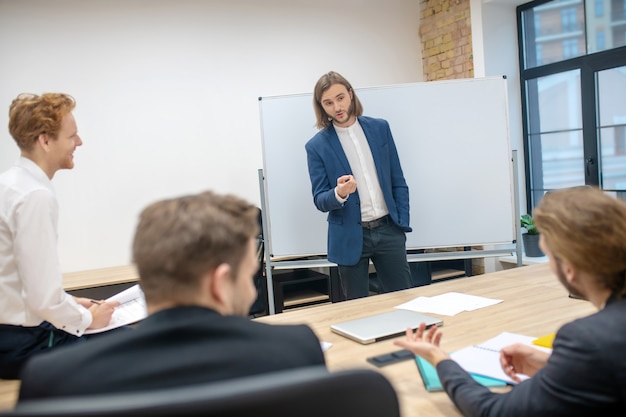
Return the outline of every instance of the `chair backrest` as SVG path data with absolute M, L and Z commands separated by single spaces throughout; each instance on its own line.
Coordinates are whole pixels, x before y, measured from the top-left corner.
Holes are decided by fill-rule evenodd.
M 371 417 L 400 417 L 397 395 L 389 381 L 381 374 L 373 370 L 365 369 L 329 372 L 323 367 L 311 367 L 234 379 L 221 382 L 145 392 L 61 398 L 20 402 L 14 410 L 0 415 L 4 417 L 59 417 L 180 416 L 185 417 L 208 416 L 231 417 L 292 417 L 344 417 L 348 416 Z

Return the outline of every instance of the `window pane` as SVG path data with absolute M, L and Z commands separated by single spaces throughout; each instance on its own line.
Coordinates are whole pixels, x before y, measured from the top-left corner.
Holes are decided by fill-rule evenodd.
M 601 153 L 601 162 L 602 188 L 606 190 L 615 190 L 626 191 L 626 125 L 617 127 L 605 128 L 600 129 Z
M 598 122 L 600 127 L 626 123 L 626 66 L 605 70 L 597 72 L 598 110 Z
M 584 4 L 582 0 L 556 0 L 527 10 L 522 13 L 525 63 L 525 68 L 530 68 L 587 54 L 584 29 L 585 22 Z
M 625 13 L 626 1 L 622 0 L 594 0 L 593 3 L 588 0 L 586 16 L 587 32 L 589 38 L 587 44 L 589 53 L 615 48 L 625 45 L 626 40 L 625 36 L 626 30 L 626 18 Z
M 533 187 L 534 191 L 542 191 L 582 185 L 585 185 L 582 131 L 577 131 L 563 132 L 538 135 L 531 136 L 531 152 L 535 155 L 540 152 L 541 166 L 533 170 L 533 172 L 542 172 L 542 177 L 538 183 L 533 182 Z
M 530 133 L 538 133 L 577 129 L 582 129 L 581 93 L 580 88 L 580 70 L 569 71 L 539 78 L 528 82 L 529 94 L 537 96 L 536 106 L 528 105 L 537 109 L 537 116 L 530 118 L 529 123 Z
M 601 165 L 601 175 L 602 187 L 607 190 L 626 191 L 626 103 L 623 99 L 624 95 L 616 92 L 620 91 L 626 93 L 626 67 L 621 67 L 597 72 L 598 110 L 598 131 L 600 147 Z

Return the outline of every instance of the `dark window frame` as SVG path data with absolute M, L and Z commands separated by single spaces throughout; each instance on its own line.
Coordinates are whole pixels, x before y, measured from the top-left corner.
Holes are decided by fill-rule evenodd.
M 533 160 L 541 161 L 541 154 L 531 155 L 529 121 L 533 117 L 535 122 L 539 119 L 536 91 L 528 91 L 527 82 L 534 79 L 573 70 L 579 70 L 581 83 L 581 99 L 583 147 L 585 166 L 584 176 L 586 185 L 600 186 L 599 142 L 596 124 L 597 120 L 596 107 L 597 109 L 596 73 L 604 70 L 626 66 L 626 46 L 619 47 L 567 59 L 543 65 L 537 63 L 534 55 L 527 57 L 525 53 L 527 46 L 524 39 L 524 29 L 530 40 L 534 38 L 535 26 L 533 21 L 527 22 L 528 26 L 524 28 L 523 13 L 528 10 L 551 1 L 552 0 L 538 0 L 517 6 L 518 49 L 520 72 L 520 85 L 522 101 L 522 122 L 524 157 L 526 185 L 525 190 L 527 198 L 527 212 L 531 212 L 533 208 L 539 201 L 547 189 L 534 187 L 533 178 L 542 178 L 541 169 L 541 164 L 533 164 Z M 533 43 L 532 49 L 536 48 Z

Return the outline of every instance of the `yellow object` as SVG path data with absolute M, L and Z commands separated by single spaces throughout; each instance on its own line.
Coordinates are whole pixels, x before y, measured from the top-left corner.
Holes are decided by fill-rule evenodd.
M 551 334 L 546 335 L 538 338 L 532 341 L 533 344 L 544 347 L 548 348 L 552 348 L 552 344 L 555 337 L 555 333 L 551 333 Z

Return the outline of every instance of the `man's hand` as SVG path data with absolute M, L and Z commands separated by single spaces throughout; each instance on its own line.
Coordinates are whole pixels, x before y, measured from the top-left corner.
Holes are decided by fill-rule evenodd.
M 440 361 L 451 358 L 446 351 L 440 348 L 439 345 L 443 334 L 437 326 L 433 326 L 427 330 L 425 323 L 421 323 L 414 333 L 409 327 L 406 332 L 406 340 L 394 340 L 394 344 L 410 351 L 417 355 L 422 357 L 436 367 Z
M 518 343 L 502 348 L 500 354 L 500 363 L 503 370 L 510 378 L 517 382 L 521 382 L 521 380 L 516 374 L 523 374 L 531 377 L 546 364 L 550 354 L 548 353 L 520 343 Z
M 96 329 L 108 326 L 115 308 L 121 304 L 117 301 L 109 301 L 111 302 L 102 301 L 90 300 L 91 307 L 89 309 L 92 315 L 92 324 L 87 328 L 92 329 Z
M 343 199 L 347 198 L 351 194 L 356 191 L 357 185 L 355 180 L 352 175 L 345 175 L 337 178 L 337 184 L 336 191 L 339 197 Z

